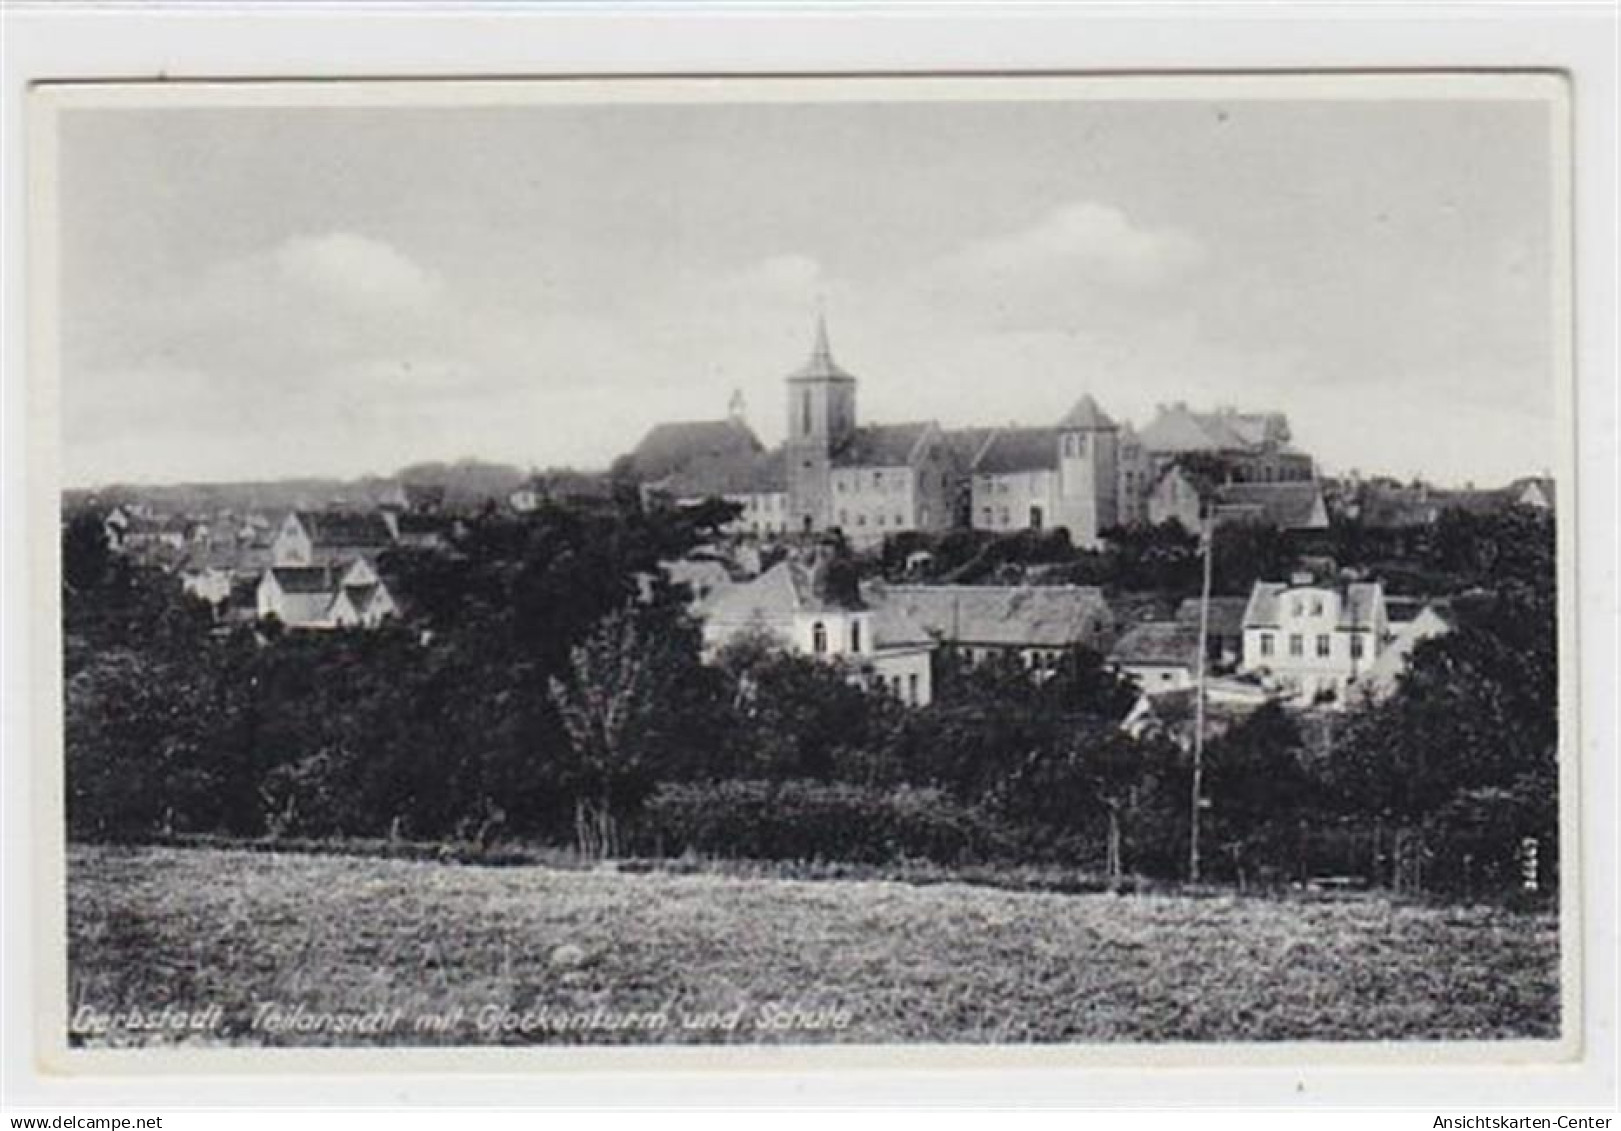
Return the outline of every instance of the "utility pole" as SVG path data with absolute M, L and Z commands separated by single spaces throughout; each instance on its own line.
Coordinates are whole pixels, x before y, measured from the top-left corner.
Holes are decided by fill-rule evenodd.
M 1202 770 L 1205 724 L 1205 685 L 1208 647 L 1209 609 L 1212 581 L 1212 559 L 1214 516 L 1207 514 L 1201 525 L 1202 577 L 1195 687 L 1189 858 L 1189 879 L 1193 884 L 1200 881 L 1200 840 L 1201 810 L 1203 806 L 1202 787 Z

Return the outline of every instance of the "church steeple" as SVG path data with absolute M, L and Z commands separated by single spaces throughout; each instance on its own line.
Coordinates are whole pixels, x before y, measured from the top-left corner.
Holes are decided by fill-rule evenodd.
M 825 530 L 832 525 L 831 464 L 834 455 L 847 445 L 856 431 L 856 378 L 838 365 L 832 355 L 825 314 L 818 310 L 811 354 L 802 366 L 787 377 L 787 476 L 793 527 L 799 531 Z
M 825 371 L 834 368 L 828 334 L 825 312 L 819 309 L 817 315 L 815 336 L 811 358 L 811 364 Z
M 806 380 L 854 382 L 854 376 L 841 368 L 832 356 L 825 314 L 819 311 L 816 322 L 812 352 L 807 362 L 791 375 L 789 380 Z

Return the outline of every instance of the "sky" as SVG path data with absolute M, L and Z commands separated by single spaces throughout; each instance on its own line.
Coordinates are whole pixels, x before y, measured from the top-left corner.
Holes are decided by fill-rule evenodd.
M 1145 425 L 1161 402 L 1282 411 L 1323 469 L 1496 485 L 1555 465 L 1549 113 L 1542 103 L 1469 100 L 926 101 L 388 107 L 70 108 L 59 118 L 61 381 L 66 485 L 387 473 L 415 461 L 475 457 L 531 466 L 604 467 L 659 421 L 721 418 L 735 389 L 762 441 L 780 441 L 786 413 L 783 378 L 809 354 L 817 309 L 825 310 L 836 359 L 859 378 L 858 413 L 864 422 L 1053 423 L 1085 393 L 1117 419 Z

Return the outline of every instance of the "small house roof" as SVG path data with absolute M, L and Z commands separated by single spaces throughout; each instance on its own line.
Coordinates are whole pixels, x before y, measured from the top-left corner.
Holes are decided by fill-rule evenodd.
M 1248 597 L 1212 596 L 1209 601 L 1208 629 L 1211 634 L 1223 636 L 1237 636 L 1242 634 L 1245 611 L 1248 604 Z M 1182 601 L 1176 611 L 1176 620 L 1180 623 L 1193 625 L 1196 629 L 1200 618 L 1200 599 L 1189 598 Z
M 393 536 L 386 519 L 381 512 L 325 511 L 301 511 L 297 513 L 300 524 L 308 534 L 313 545 L 319 548 L 345 547 L 360 548 L 381 548 L 392 544 Z
M 1377 613 L 1383 602 L 1383 587 L 1379 581 L 1349 583 L 1341 589 L 1341 607 L 1336 627 L 1345 630 L 1367 630 L 1375 627 Z M 1245 609 L 1243 624 L 1247 628 L 1277 627 L 1281 622 L 1280 601 L 1285 594 L 1296 588 L 1333 588 L 1322 586 L 1294 586 L 1278 582 L 1257 581 Z
M 1177 620 L 1144 622 L 1134 626 L 1114 645 L 1109 654 L 1111 661 L 1124 665 L 1158 665 L 1195 667 L 1198 659 L 1198 625 Z
M 269 570 L 279 588 L 290 594 L 329 593 L 335 589 L 335 574 L 325 566 L 276 566 Z
M 1084 586 L 871 585 L 867 591 L 869 602 L 878 613 L 879 621 L 898 642 L 941 641 L 971 646 L 1062 648 L 1078 644 L 1097 645 L 1113 630 L 1113 613 L 1099 588 Z M 881 628 L 876 635 L 889 639 Z
M 858 591 L 840 592 L 831 572 L 837 564 L 824 556 L 811 563 L 791 558 L 780 562 L 750 582 L 723 587 L 711 593 L 700 610 L 705 617 L 720 623 L 735 624 L 759 621 L 768 627 L 785 627 L 796 612 L 853 611 L 866 607 Z
M 1243 520 L 1258 521 L 1282 529 L 1321 529 L 1327 526 L 1327 516 L 1321 488 L 1314 480 L 1276 482 L 1237 482 L 1220 485 L 1214 489 L 1217 516 Z

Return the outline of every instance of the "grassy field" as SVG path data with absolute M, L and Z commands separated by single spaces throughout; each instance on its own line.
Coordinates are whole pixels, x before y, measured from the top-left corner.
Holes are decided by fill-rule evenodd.
M 190 849 L 76 848 L 69 855 L 70 1014 L 84 1045 L 151 1043 L 345 1044 L 910 1041 L 1004 1042 L 1556 1037 L 1558 1029 L 1556 921 L 1483 907 L 1437 908 L 1370 900 L 1314 903 L 1262 899 L 1030 894 L 951 885 L 920 887 L 878 882 L 793 882 L 697 875 L 624 874 Z

